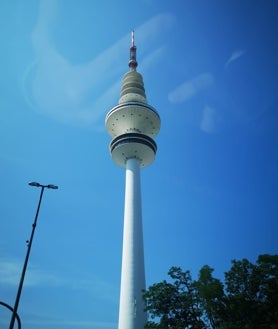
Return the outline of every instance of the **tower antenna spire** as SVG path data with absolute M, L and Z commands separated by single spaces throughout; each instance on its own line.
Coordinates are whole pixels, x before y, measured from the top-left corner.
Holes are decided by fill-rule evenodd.
M 130 53 L 130 57 L 129 64 L 128 64 L 130 68 L 130 71 L 136 71 L 136 69 L 138 65 L 137 61 L 136 60 L 136 47 L 134 43 L 134 30 L 132 30 L 131 37 L 131 42 Z
M 134 30 L 132 30 L 131 37 L 132 43 L 132 47 L 134 47 Z

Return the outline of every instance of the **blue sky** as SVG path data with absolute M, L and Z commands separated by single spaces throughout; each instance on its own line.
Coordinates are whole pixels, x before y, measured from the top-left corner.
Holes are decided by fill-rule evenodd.
M 137 46 L 138 71 L 143 75 L 148 101 L 160 113 L 162 124 L 157 140 L 158 151 L 155 163 L 142 171 L 142 190 L 146 276 L 148 285 L 166 278 L 168 269 L 173 265 L 191 270 L 195 278 L 200 267 L 207 264 L 215 268 L 215 275 L 222 278 L 223 272 L 229 269 L 231 259 L 247 258 L 253 262 L 262 253 L 277 253 L 278 119 L 278 49 L 277 45 L 278 15 L 278 1 L 236 0 L 190 0 L 178 1 L 144 0 L 140 1 L 2 0 L 0 5 L 1 43 L 0 80 L 1 196 L 0 219 L 0 300 L 13 305 L 32 224 L 39 196 L 39 189 L 27 185 L 29 181 L 58 184 L 60 189 L 45 191 L 19 308 L 23 326 L 32 329 L 62 329 L 67 328 L 116 329 L 118 320 L 125 172 L 111 161 L 108 147 L 110 139 L 104 128 L 105 115 L 118 101 L 122 76 L 127 72 L 131 30 L 135 28 L 135 42 Z M 0 325 L 8 328 L 10 312 L 0 309 Z

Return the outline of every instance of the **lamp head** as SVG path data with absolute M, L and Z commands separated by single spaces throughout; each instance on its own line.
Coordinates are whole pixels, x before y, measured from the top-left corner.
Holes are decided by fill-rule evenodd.
M 43 185 L 37 182 L 32 182 L 28 183 L 29 185 L 30 186 L 39 187 L 53 189 L 58 189 L 58 186 L 53 184 Z
M 37 182 L 29 182 L 28 185 L 38 187 L 42 186 Z
M 58 186 L 53 184 L 49 184 L 44 187 L 48 188 L 53 189 L 58 189 Z

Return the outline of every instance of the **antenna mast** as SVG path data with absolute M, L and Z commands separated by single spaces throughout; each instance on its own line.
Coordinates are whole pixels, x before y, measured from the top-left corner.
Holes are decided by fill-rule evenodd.
M 129 66 L 131 71 L 136 71 L 136 66 L 137 68 L 138 64 L 136 60 L 136 46 L 134 44 L 134 29 L 131 34 L 131 40 L 130 55 Z

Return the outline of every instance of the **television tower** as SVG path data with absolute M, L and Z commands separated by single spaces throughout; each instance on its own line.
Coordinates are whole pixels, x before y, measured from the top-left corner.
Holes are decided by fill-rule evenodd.
M 136 55 L 136 47 L 134 44 L 134 32 L 132 32 L 132 40 L 130 49 L 129 72 L 124 75 L 120 96 L 119 104 L 111 109 L 108 113 L 105 121 L 106 129 L 113 139 L 110 144 L 110 150 L 113 161 L 118 165 L 126 169 L 125 201 L 124 212 L 124 224 L 122 258 L 121 281 L 119 315 L 119 329 L 143 329 L 147 319 L 146 313 L 144 311 L 144 303 L 142 297 L 142 291 L 145 287 L 144 251 L 143 244 L 142 216 L 141 205 L 140 168 L 146 167 L 152 163 L 155 157 L 157 147 L 153 138 L 158 134 L 160 127 L 160 117 L 154 108 L 147 104 L 143 80 L 142 75 L 136 71 L 137 66 Z

